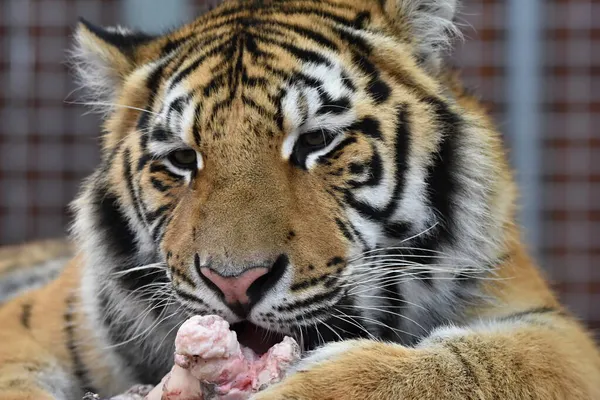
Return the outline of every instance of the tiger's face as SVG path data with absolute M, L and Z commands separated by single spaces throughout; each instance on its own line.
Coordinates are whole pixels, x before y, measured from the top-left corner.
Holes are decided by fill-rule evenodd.
M 399 312 L 419 288 L 403 287 L 402 277 L 418 276 L 427 295 L 434 287 L 427 282 L 443 252 L 461 253 L 455 249 L 481 246 L 471 237 L 464 243 L 459 239 L 477 224 L 487 224 L 489 187 L 466 194 L 464 185 L 479 178 L 478 172 L 461 176 L 456 170 L 467 157 L 461 148 L 489 140 L 464 132 L 478 122 L 468 121 L 447 87 L 439 83 L 437 49 L 417 39 L 409 21 L 430 13 L 440 20 L 451 18 L 454 1 L 421 2 L 431 7 L 422 10 L 411 2 L 299 1 L 230 1 L 191 24 L 165 36 L 150 37 L 119 30 L 102 30 L 83 22 L 78 35 L 80 46 L 97 58 L 81 67 L 83 79 L 92 80 L 99 62 L 109 62 L 118 82 L 112 87 L 104 140 L 104 163 L 90 182 L 88 197 L 101 199 L 93 217 L 122 225 L 118 232 L 108 227 L 104 242 L 114 241 L 111 251 L 135 264 L 156 263 L 164 265 L 169 287 L 185 314 L 218 314 L 230 321 L 247 343 L 268 332 L 296 335 L 308 349 L 322 341 L 351 336 L 396 337 L 402 331 Z M 137 274 L 129 289 L 163 279 Z M 486 246 L 476 249 L 487 255 Z

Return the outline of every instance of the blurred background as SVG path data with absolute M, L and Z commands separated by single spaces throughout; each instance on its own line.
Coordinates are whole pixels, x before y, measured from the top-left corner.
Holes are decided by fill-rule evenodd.
M 522 219 L 528 244 L 567 305 L 593 328 L 600 330 L 600 1 L 590 0 L 464 0 L 460 21 L 467 41 L 458 44 L 450 62 L 462 68 L 464 80 L 488 105 L 505 137 L 522 192 Z M 128 26 L 158 32 L 188 21 L 211 6 L 217 1 L 187 0 L 0 0 L 0 245 L 63 236 L 69 221 L 67 206 L 77 192 L 80 181 L 92 171 L 98 161 L 99 117 L 87 113 L 82 106 L 70 103 L 77 98 L 70 94 L 75 88 L 65 62 L 66 50 L 71 44 L 72 29 L 80 15 L 96 24 Z

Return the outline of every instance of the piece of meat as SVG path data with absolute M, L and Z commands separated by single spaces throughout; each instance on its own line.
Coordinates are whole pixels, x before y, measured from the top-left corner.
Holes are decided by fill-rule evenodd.
M 259 356 L 250 349 L 239 345 L 236 333 L 230 330 L 228 322 L 217 316 L 196 316 L 191 318 L 182 325 L 178 332 L 175 344 L 176 348 L 175 363 L 171 372 L 147 395 L 146 400 L 247 400 L 251 394 L 263 389 L 272 384 L 280 381 L 289 367 L 300 358 L 300 349 L 296 341 L 288 337 L 271 348 L 266 354 Z

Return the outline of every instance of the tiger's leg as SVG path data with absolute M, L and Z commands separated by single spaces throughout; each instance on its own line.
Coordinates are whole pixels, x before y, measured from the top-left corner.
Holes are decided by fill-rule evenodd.
M 436 330 L 416 348 L 408 348 L 398 345 L 367 341 L 342 342 L 325 346 L 299 366 L 298 371 L 280 384 L 256 396 L 252 400 L 357 399 L 371 400 L 457 399 L 600 399 L 600 356 L 592 341 L 574 320 L 554 308 L 537 308 L 463 327 L 447 327 Z
M 76 258 L 56 280 L 43 287 L 21 295 L 0 306 L 0 399 L 5 400 L 47 400 L 66 400 L 81 398 L 86 390 L 102 389 L 102 393 L 108 388 L 113 377 L 103 356 L 105 353 L 94 339 L 93 330 L 80 303 L 80 269 Z
M 81 393 L 66 363 L 61 362 L 59 358 L 37 340 L 31 330 L 31 303 L 36 296 L 25 296 L 3 306 L 0 312 L 0 317 L 4 325 L 0 330 L 0 398 L 4 400 L 60 400 L 80 397 Z
M 75 386 L 71 375 L 54 359 L 52 355 L 39 346 L 36 342 L 23 338 L 17 341 L 13 337 L 11 341 L 19 352 L 13 352 L 10 357 L 3 357 L 3 362 L 0 368 L 0 398 L 4 400 L 56 400 L 69 399 L 81 397 L 80 389 Z M 1 337 L 2 342 L 7 338 Z

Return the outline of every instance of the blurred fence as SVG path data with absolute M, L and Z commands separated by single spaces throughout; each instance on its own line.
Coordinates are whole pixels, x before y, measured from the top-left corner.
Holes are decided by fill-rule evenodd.
M 529 218 L 526 229 L 537 232 L 531 245 L 568 306 L 595 327 L 600 328 L 600 167 L 600 118 L 600 6 L 596 0 L 535 0 L 539 6 L 540 37 L 536 41 L 540 55 L 536 77 L 541 86 L 535 115 L 518 116 L 510 108 L 514 61 L 521 61 L 511 52 L 517 38 L 511 27 L 509 4 L 531 5 L 534 0 L 465 0 L 463 4 L 462 22 L 467 40 L 458 47 L 451 61 L 463 69 L 463 76 L 469 87 L 479 93 L 490 108 L 505 136 L 518 170 L 539 177 L 533 184 L 540 190 L 523 187 Z M 190 18 L 206 9 L 208 1 L 191 0 L 2 0 L 0 7 L 0 245 L 63 235 L 69 218 L 65 207 L 74 197 L 81 179 L 91 172 L 98 160 L 97 137 L 99 133 L 99 120 L 80 106 L 64 102 L 74 87 L 65 65 L 65 50 L 69 47 L 71 30 L 80 15 L 97 24 L 120 24 L 156 29 L 174 25 L 180 19 Z M 536 147 L 529 150 L 539 155 L 540 160 L 517 147 L 527 133 L 516 133 L 510 128 L 522 121 L 514 119 L 536 117 L 542 126 L 532 142 Z

